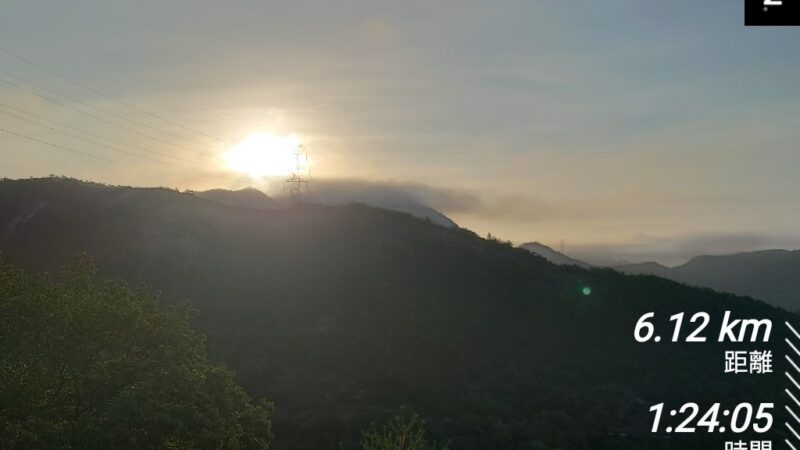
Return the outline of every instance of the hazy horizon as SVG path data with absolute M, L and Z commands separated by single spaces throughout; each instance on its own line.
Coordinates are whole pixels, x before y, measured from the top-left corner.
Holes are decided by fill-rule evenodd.
M 296 2 L 279 5 L 244 2 L 191 1 L 118 3 L 80 0 L 55 9 L 49 1 L 6 1 L 0 31 L 0 64 L 1 128 L 124 163 L 111 163 L 0 133 L 0 176 L 12 178 L 58 174 L 113 184 L 194 189 L 256 187 L 274 194 L 280 175 L 253 178 L 230 171 L 223 158 L 232 146 L 254 134 L 295 135 L 310 155 L 313 180 L 319 187 L 336 180 L 355 194 L 366 189 L 414 200 L 439 210 L 464 227 L 521 243 L 536 240 L 557 249 L 563 239 L 567 255 L 679 264 L 693 255 L 800 247 L 800 189 L 797 115 L 799 62 L 785 53 L 785 43 L 800 37 L 797 28 L 743 28 L 741 6 L 720 1 L 649 3 L 627 1 L 534 3 L 529 2 L 453 3 Z M 7 106 L 152 151 L 147 159 L 93 145 L 9 115 Z M 174 134 L 157 133 L 160 142 L 75 112 L 93 106 Z M 91 88 L 192 129 L 174 126 L 65 81 L 11 55 L 19 55 Z M 61 101 L 61 106 L 18 88 L 13 83 Z

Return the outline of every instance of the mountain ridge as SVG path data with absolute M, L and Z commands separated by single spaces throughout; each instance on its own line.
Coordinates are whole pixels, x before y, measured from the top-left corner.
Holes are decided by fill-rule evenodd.
M 554 265 L 523 249 L 480 237 L 466 229 L 442 227 L 406 214 L 362 205 L 326 206 L 313 205 L 263 210 L 228 206 L 171 190 L 88 185 L 71 179 L 0 180 L 0 231 L 9 236 L 0 245 L 5 259 L 34 271 L 50 271 L 83 251 L 91 255 L 103 273 L 154 288 L 170 303 L 190 299 L 199 311 L 197 325 L 206 335 L 211 357 L 229 366 L 250 395 L 275 401 L 276 447 L 294 450 L 352 446 L 370 422 L 382 423 L 405 405 L 426 419 L 432 437 L 463 450 L 524 448 L 617 449 L 705 449 L 721 445 L 722 435 L 666 439 L 649 432 L 648 406 L 664 401 L 712 402 L 778 398 L 781 394 L 777 377 L 720 379 L 722 355 L 729 345 L 638 344 L 631 335 L 638 318 L 651 310 L 657 313 L 656 327 L 667 326 L 670 314 L 706 311 L 713 317 L 710 327 L 718 326 L 725 309 L 747 317 L 797 321 L 797 316 L 754 300 L 689 287 L 658 278 L 629 276 L 610 270 Z
M 554 264 L 561 265 L 572 265 L 587 268 L 593 267 L 592 265 L 568 256 L 565 254 L 557 251 L 546 245 L 533 241 L 535 242 L 528 242 L 520 245 L 519 247 L 529 251 L 542 257 Z
M 233 206 L 239 206 L 257 209 L 267 209 L 284 208 L 291 205 L 286 201 L 279 201 L 270 197 L 261 190 L 251 187 L 237 190 L 215 189 L 203 191 L 190 191 L 198 197 Z M 363 203 L 375 207 L 407 213 L 419 218 L 430 220 L 436 224 L 448 227 L 457 227 L 456 223 L 444 214 L 424 204 L 405 201 L 372 199 L 365 201 L 319 201 L 311 194 L 309 202 L 330 205 L 336 205 L 352 203 Z
M 684 264 L 672 267 L 668 267 L 651 263 L 631 264 L 611 267 L 624 273 L 654 275 L 695 286 L 707 287 L 724 292 L 755 297 L 779 306 L 795 310 L 800 309 L 800 250 L 769 249 L 751 252 L 743 252 L 727 255 L 702 255 L 694 257 Z

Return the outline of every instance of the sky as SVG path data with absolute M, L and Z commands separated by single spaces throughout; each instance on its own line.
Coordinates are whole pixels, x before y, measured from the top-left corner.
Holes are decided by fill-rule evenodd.
M 362 189 L 373 187 L 431 205 L 467 228 L 517 242 L 538 241 L 592 261 L 654 261 L 677 265 L 694 255 L 800 247 L 800 57 L 800 29 L 789 27 L 746 28 L 739 0 L 471 1 L 293 1 L 289 2 L 184 0 L 92 1 L 3 0 L 0 13 L 0 128 L 61 146 L 57 148 L 0 131 L 0 176 L 12 178 L 58 174 L 114 184 L 200 189 L 254 185 L 276 195 L 280 182 L 229 172 L 221 155 L 252 133 L 293 134 L 303 143 L 320 189 L 328 180 Z M 99 146 L 9 115 L 20 110 L 69 126 L 80 136 L 84 130 L 124 144 Z M 21 56 L 92 89 L 85 89 L 12 56 Z

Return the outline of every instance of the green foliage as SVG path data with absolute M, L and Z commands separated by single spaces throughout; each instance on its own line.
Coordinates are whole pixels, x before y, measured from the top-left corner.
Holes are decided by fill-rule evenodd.
M 30 275 L 0 261 L 0 438 L 0 448 L 14 449 L 45 448 L 203 448 L 268 449 L 272 438 L 270 424 L 271 406 L 265 403 L 254 405 L 225 368 L 208 365 L 202 336 L 188 325 L 195 312 L 186 306 L 162 307 L 147 291 L 129 289 L 124 283 L 100 278 L 89 259 L 81 258 L 54 277 Z
M 404 413 L 395 417 L 388 425 L 379 430 L 373 426 L 370 430 L 363 433 L 361 442 L 362 450 L 437 450 L 436 444 L 429 442 L 426 438 L 426 434 L 423 421 L 416 415 L 408 415 Z M 447 445 L 440 450 L 448 450 Z

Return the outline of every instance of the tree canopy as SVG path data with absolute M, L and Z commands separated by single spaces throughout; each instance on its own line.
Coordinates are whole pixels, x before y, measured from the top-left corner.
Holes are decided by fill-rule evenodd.
M 0 448 L 197 448 L 268 449 L 271 442 L 271 405 L 263 401 L 254 404 L 227 369 L 207 363 L 203 336 L 189 326 L 194 311 L 186 305 L 162 306 L 154 295 L 142 288 L 133 290 L 123 282 L 101 278 L 88 258 L 81 258 L 54 276 L 28 274 L 0 260 L 0 427 Z
M 394 417 L 390 423 L 384 426 L 379 430 L 374 426 L 370 429 L 362 433 L 361 446 L 363 450 L 438 450 L 436 444 L 428 441 L 423 421 L 415 414 L 411 415 L 404 412 Z M 443 446 L 440 450 L 448 450 L 448 446 Z

